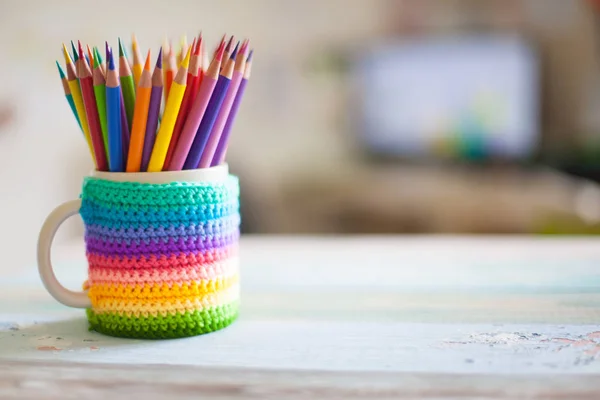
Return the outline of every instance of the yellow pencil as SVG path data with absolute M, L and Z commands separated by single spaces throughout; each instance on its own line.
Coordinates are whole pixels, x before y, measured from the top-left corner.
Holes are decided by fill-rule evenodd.
M 148 172 L 158 172 L 162 171 L 176 120 L 186 88 L 187 78 L 187 70 L 189 65 L 191 50 L 190 46 L 185 57 L 180 66 L 176 76 L 172 84 L 159 129 L 148 166 Z
M 68 86 L 69 86 L 82 129 L 91 155 L 97 169 L 97 167 L 91 140 L 87 116 L 78 79 L 77 80 L 76 70 L 66 47 L 63 42 L 63 53 L 66 64 Z
M 137 40 L 135 34 L 132 34 L 132 43 L 133 61 L 132 70 L 134 78 L 134 82 L 137 89 L 137 87 L 143 70 L 142 59 Z

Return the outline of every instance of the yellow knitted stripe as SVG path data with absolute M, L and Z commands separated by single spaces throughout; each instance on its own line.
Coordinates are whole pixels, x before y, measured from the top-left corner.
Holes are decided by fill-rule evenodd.
M 229 276 L 222 276 L 218 278 L 209 280 L 192 281 L 184 283 L 174 283 L 170 285 L 167 283 L 126 284 L 122 283 L 100 283 L 90 282 L 90 287 L 88 295 L 92 301 L 99 298 L 111 298 L 120 300 L 141 299 L 152 301 L 159 299 L 178 299 L 195 298 L 199 296 L 224 290 L 238 283 L 239 276 L 237 274 Z
M 164 299 L 137 299 L 133 298 L 126 300 L 107 297 L 100 297 L 92 300 L 92 310 L 97 314 L 112 313 L 132 317 L 166 316 L 170 314 L 201 311 L 217 306 L 229 304 L 239 299 L 239 285 L 236 284 L 222 291 L 207 293 L 201 296 L 194 296 L 178 298 Z

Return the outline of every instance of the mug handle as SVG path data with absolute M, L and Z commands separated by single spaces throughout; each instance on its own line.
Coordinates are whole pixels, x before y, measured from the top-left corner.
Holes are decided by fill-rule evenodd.
M 52 243 L 56 233 L 61 224 L 67 219 L 72 216 L 78 214 L 81 206 L 81 199 L 66 202 L 55 208 L 47 217 L 39 233 L 37 248 L 37 255 L 38 269 L 42 282 L 49 293 L 59 302 L 67 306 L 77 308 L 88 308 L 92 306 L 89 298 L 85 292 L 75 292 L 66 288 L 59 283 L 54 273 L 50 256 Z

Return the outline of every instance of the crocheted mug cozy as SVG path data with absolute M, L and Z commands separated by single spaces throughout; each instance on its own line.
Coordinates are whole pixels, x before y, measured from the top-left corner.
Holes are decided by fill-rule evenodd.
M 230 175 L 223 182 L 189 183 L 181 182 L 162 184 L 111 181 L 94 177 L 85 178 L 82 189 L 80 213 L 84 221 L 86 252 L 89 267 L 88 280 L 84 286 L 91 302 L 91 307 L 86 310 L 91 329 L 111 336 L 153 339 L 188 337 L 222 329 L 232 323 L 238 315 L 239 298 L 238 265 L 237 253 L 239 237 L 239 184 L 236 177 Z

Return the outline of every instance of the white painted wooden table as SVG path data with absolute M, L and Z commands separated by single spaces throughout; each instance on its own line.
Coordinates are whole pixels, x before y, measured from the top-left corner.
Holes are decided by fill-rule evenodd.
M 34 265 L 25 266 L 0 279 L 0 398 L 129 398 L 134 393 L 148 398 L 196 398 L 201 393 L 217 399 L 262 398 L 293 399 L 316 398 L 462 398 L 495 399 L 547 398 L 600 399 L 600 239 L 523 238 L 389 237 L 322 238 L 304 237 L 244 237 L 242 243 L 242 309 L 239 321 L 223 331 L 188 339 L 161 341 L 117 339 L 88 331 L 83 312 L 57 304 L 43 289 Z M 60 280 L 69 287 L 78 289 L 86 273 L 82 243 L 57 248 L 53 256 Z

